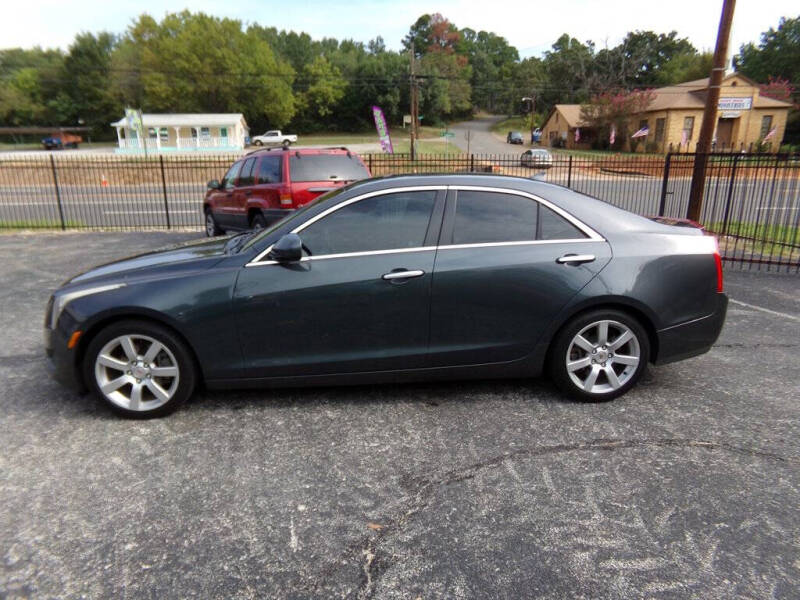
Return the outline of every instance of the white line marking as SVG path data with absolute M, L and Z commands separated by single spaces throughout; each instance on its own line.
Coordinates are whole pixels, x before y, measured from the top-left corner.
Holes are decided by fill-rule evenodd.
M 731 298 L 729 302 L 745 307 L 764 312 L 770 314 L 786 318 L 795 321 L 800 322 L 800 317 L 781 312 L 776 311 L 739 301 Z

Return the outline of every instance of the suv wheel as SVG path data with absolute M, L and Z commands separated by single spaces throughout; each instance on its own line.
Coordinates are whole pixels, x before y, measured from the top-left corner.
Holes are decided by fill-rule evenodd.
M 646 332 L 638 321 L 625 312 L 609 309 L 594 311 L 580 315 L 562 329 L 555 338 L 550 355 L 550 373 L 557 386 L 565 393 L 577 399 L 587 401 L 605 401 L 621 396 L 634 386 L 646 369 L 650 351 L 649 340 Z
M 261 230 L 267 227 L 265 218 L 260 214 L 256 214 L 252 219 L 250 225 L 252 230 Z
M 101 331 L 89 344 L 83 363 L 84 380 L 97 396 L 119 415 L 132 418 L 151 418 L 165 415 L 173 411 L 190 396 L 195 386 L 195 368 L 191 354 L 183 342 L 168 329 L 150 322 L 130 320 L 113 324 Z
M 224 232 L 218 225 L 214 217 L 211 209 L 210 208 L 205 211 L 205 229 L 207 237 L 213 237 L 222 235 Z

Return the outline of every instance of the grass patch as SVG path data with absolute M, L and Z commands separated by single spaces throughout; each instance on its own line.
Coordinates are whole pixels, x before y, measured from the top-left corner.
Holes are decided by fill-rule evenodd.
M 525 138 L 527 131 L 529 139 L 529 128 L 526 118 L 521 116 L 514 116 L 503 119 L 492 124 L 491 129 L 492 132 L 500 135 L 506 136 L 509 131 L 520 131 Z
M 800 231 L 798 227 L 764 223 L 759 224 L 735 221 L 728 221 L 727 235 L 745 237 L 759 240 L 767 242 L 788 243 L 800 243 Z M 714 222 L 707 228 L 713 232 L 720 232 L 723 228 L 723 222 Z
M 298 134 L 298 145 L 333 145 L 364 144 L 369 143 L 378 144 L 379 140 L 376 131 L 367 131 L 365 132 L 340 132 L 305 134 Z M 403 139 L 408 140 L 410 133 L 408 128 L 390 128 L 390 134 L 395 145 Z M 433 127 L 422 126 L 420 129 L 420 138 L 433 138 L 438 137 L 440 129 Z
M 36 229 L 61 229 L 62 225 L 60 220 L 42 219 L 37 220 L 22 220 L 0 221 L 0 231 L 7 230 Z M 86 224 L 80 221 L 68 220 L 63 224 L 67 228 L 73 228 L 82 227 Z

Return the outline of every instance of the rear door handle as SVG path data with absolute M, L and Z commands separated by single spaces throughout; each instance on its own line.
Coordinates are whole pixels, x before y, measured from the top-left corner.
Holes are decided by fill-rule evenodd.
M 389 273 L 384 274 L 382 277 L 383 280 L 391 281 L 392 280 L 399 280 L 420 277 L 426 273 L 422 270 L 405 270 L 401 271 L 393 271 Z
M 585 255 L 569 254 L 560 257 L 556 259 L 556 262 L 562 264 L 578 264 L 592 262 L 597 258 L 593 255 Z

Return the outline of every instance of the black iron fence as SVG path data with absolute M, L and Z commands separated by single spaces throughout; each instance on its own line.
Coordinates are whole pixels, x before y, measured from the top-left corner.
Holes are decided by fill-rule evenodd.
M 0 229 L 177 229 L 200 230 L 203 224 L 202 199 L 208 180 L 220 178 L 239 155 L 126 157 L 109 155 L 50 155 L 0 155 Z M 800 272 L 800 156 L 783 154 L 724 153 L 708 154 L 707 182 L 701 221 L 706 229 L 717 235 L 726 266 Z M 582 192 L 638 214 L 682 218 L 687 213 L 694 154 L 672 153 L 662 156 L 568 155 L 554 153 L 551 164 L 523 165 L 519 155 L 418 155 L 414 161 L 408 154 L 366 154 L 362 157 L 373 174 L 484 172 L 538 178 Z

